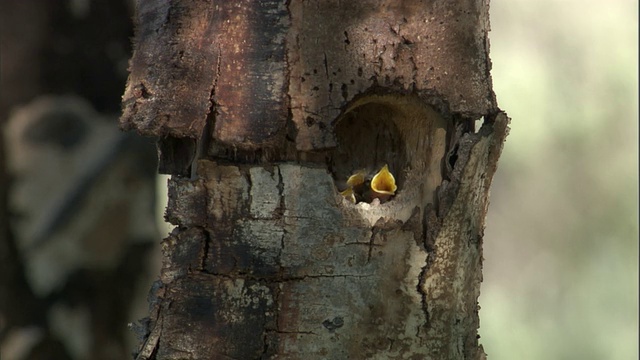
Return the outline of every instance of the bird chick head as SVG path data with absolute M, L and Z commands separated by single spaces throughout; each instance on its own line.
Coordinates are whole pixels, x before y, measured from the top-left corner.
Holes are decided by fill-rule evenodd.
M 394 177 L 388 169 L 388 165 L 384 165 L 381 170 L 376 173 L 373 177 L 364 170 L 357 171 L 346 180 L 347 188 L 339 194 L 354 204 L 362 201 L 370 203 L 375 199 L 379 199 L 380 203 L 386 201 L 395 194 L 397 187 Z
M 371 181 L 371 188 L 373 192 L 378 194 L 385 195 L 395 195 L 395 191 L 397 190 L 397 186 L 394 177 L 389 170 L 387 165 L 385 164 L 381 170 L 375 175 Z

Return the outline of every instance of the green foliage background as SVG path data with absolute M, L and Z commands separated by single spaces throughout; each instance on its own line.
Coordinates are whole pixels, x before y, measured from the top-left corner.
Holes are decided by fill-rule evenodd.
M 490 359 L 638 359 L 638 4 L 636 0 L 593 1 L 571 0 L 491 0 L 492 30 L 490 34 L 494 87 L 499 104 L 512 118 L 511 128 L 493 185 L 485 234 L 484 257 L 484 279 L 481 298 L 481 341 Z

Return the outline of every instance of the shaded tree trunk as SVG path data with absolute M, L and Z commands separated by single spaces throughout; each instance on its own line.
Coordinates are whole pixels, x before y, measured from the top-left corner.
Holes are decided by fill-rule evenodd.
M 480 359 L 485 355 L 478 343 L 478 298 L 481 280 L 482 236 L 489 187 L 507 130 L 508 117 L 497 108 L 489 77 L 488 40 L 488 4 L 480 1 L 428 2 L 248 1 L 228 2 L 138 2 L 136 37 L 120 125 L 159 138 L 160 171 L 172 174 L 166 218 L 177 227 L 163 243 L 163 271 L 151 294 L 152 315 L 138 330 L 144 336 L 138 359 L 216 358 L 251 359 L 268 358 L 357 359 L 361 358 Z M 386 164 L 395 176 L 396 191 L 379 200 L 359 193 L 354 204 L 346 194 L 348 177 L 364 168 L 365 180 Z M 482 127 L 475 131 L 475 121 L 483 119 Z

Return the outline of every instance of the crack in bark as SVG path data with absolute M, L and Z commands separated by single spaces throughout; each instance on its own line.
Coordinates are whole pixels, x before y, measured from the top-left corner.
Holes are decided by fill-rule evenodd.
M 412 66 L 412 73 L 411 86 L 411 90 L 415 89 L 416 85 L 417 87 L 417 82 L 418 68 L 414 57 L 410 55 L 409 60 Z
M 326 78 L 329 79 L 328 62 L 326 52 L 323 52 L 323 63 L 324 65 Z
M 204 275 L 219 277 L 231 280 L 236 280 L 240 279 L 261 282 L 268 284 L 274 284 L 298 281 L 303 281 L 307 279 L 334 278 L 366 278 L 375 276 L 375 274 L 310 274 L 295 276 L 284 276 L 280 275 L 272 277 L 262 276 L 255 276 L 251 274 L 243 273 L 221 273 L 215 272 L 215 273 L 203 271 L 199 271 L 198 273 Z
M 369 247 L 372 246 L 382 247 L 382 245 L 372 244 L 370 243 L 372 242 L 346 242 L 348 243 L 344 243 L 343 246 L 352 245 L 360 245 Z
M 427 300 L 427 294 L 424 287 L 424 284 L 426 280 L 426 276 L 429 269 L 430 268 L 429 259 L 431 256 L 428 255 L 426 264 L 422 268 L 419 276 L 419 280 L 417 286 L 417 291 L 421 296 L 421 308 L 425 317 L 425 322 L 424 326 L 428 329 L 431 325 L 430 320 L 430 314 L 428 309 Z
M 309 331 L 288 331 L 274 330 L 269 331 L 272 332 L 280 334 L 299 334 L 314 335 L 318 335 L 317 333 Z
M 373 227 L 372 230 L 372 232 L 369 240 L 368 247 L 367 264 L 369 264 L 371 259 L 373 249 L 376 235 L 377 235 L 379 231 L 377 228 Z
M 204 240 L 203 253 L 202 260 L 200 266 L 200 271 L 205 271 L 209 253 L 210 244 L 212 240 L 212 239 L 209 232 L 206 228 L 202 228 L 202 230 L 204 234 Z

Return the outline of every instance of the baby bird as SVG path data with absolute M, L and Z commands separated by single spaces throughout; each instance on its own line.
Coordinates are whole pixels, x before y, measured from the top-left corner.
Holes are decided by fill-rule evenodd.
M 369 203 L 377 198 L 382 203 L 387 201 L 394 195 L 397 188 L 394 177 L 389 170 L 386 164 L 376 173 L 372 176 L 363 170 L 359 170 L 349 177 L 346 183 L 347 188 L 339 193 L 352 203 L 363 202 Z

